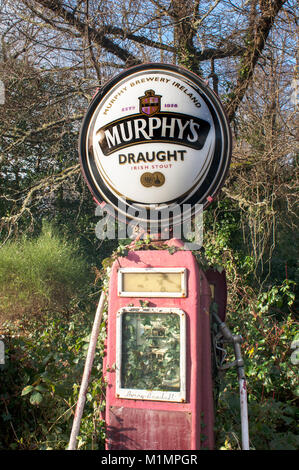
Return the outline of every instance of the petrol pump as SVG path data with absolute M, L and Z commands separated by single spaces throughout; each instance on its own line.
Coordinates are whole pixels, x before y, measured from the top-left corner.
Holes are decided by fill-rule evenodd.
M 133 243 L 127 255 L 119 257 L 111 267 L 108 300 L 107 336 L 103 368 L 107 385 L 105 418 L 107 435 L 106 450 L 181 450 L 214 449 L 214 414 L 212 368 L 211 321 L 210 310 L 211 302 L 218 302 L 218 312 L 215 318 L 222 332 L 230 338 L 225 327 L 226 291 L 225 274 L 201 269 L 192 251 L 177 237 L 169 236 L 163 244 L 173 249 L 136 250 Z M 219 99 L 199 77 L 183 68 L 165 64 L 144 64 L 127 69 L 101 88 L 91 102 L 82 125 L 79 142 L 80 161 L 82 172 L 97 204 L 111 216 L 122 219 L 129 225 L 136 223 L 148 236 L 165 233 L 165 226 L 181 227 L 189 220 L 194 220 L 199 210 L 206 209 L 221 188 L 229 167 L 231 151 L 231 136 L 228 121 Z M 104 301 L 102 294 L 95 319 L 90 350 L 86 362 L 69 448 L 73 449 L 80 422 Z
M 148 449 L 161 450 L 213 448 L 213 406 L 211 368 L 209 310 L 211 295 L 208 281 L 203 271 L 199 269 L 196 259 L 190 251 L 177 251 L 172 255 L 166 250 L 158 252 L 148 250 L 130 252 L 127 257 L 118 259 L 113 265 L 110 279 L 106 367 L 108 371 L 106 377 L 108 385 L 106 395 L 107 449 Z

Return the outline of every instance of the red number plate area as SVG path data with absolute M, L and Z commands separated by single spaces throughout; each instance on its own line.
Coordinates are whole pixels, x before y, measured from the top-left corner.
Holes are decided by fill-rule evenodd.
M 136 450 L 140 449 L 153 450 L 169 450 L 182 449 L 186 450 L 190 449 L 191 439 L 191 413 L 179 411 L 170 411 L 117 407 L 111 406 L 109 410 L 109 425 L 107 431 L 107 441 L 109 450 Z

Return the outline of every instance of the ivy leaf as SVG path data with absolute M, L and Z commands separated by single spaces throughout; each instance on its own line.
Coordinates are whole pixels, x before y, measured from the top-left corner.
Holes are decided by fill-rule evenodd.
M 36 387 L 35 385 L 35 390 L 41 392 L 46 392 L 47 390 L 46 388 L 41 385 L 37 385 Z
M 22 390 L 21 396 L 24 396 L 28 394 L 33 390 L 34 390 L 34 387 L 31 385 L 27 386 Z
M 43 397 L 42 397 L 41 393 L 40 393 L 37 391 L 33 393 L 30 397 L 30 403 L 33 405 L 39 405 L 42 401 Z
M 104 269 L 108 269 L 107 268 L 112 266 L 113 262 L 113 259 L 108 257 L 106 258 L 102 261 L 102 265 Z
M 119 246 L 116 251 L 117 251 L 117 254 L 122 257 L 126 257 L 129 251 L 129 249 L 127 245 L 119 245 Z

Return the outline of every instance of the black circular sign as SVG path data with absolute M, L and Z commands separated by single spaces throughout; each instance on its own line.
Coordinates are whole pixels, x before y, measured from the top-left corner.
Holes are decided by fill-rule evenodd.
M 231 156 L 231 135 L 229 123 L 219 98 L 215 94 L 197 75 L 181 67 L 164 64 L 144 64 L 127 69 L 111 80 L 99 90 L 89 106 L 82 124 L 79 142 L 80 161 L 83 174 L 96 201 L 100 203 L 104 200 L 114 211 L 130 220 L 143 221 L 151 220 L 153 224 L 160 225 L 169 221 L 174 224 L 182 222 L 177 210 L 184 207 L 184 219 L 193 217 L 201 204 L 206 208 L 221 188 L 227 173 Z

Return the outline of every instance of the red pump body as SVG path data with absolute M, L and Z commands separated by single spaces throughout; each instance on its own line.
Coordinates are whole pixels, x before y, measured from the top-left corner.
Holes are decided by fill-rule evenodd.
M 211 292 L 208 279 L 199 266 L 192 252 L 179 250 L 172 254 L 165 250 L 148 250 L 146 251 L 130 251 L 127 257 L 119 258 L 112 266 L 109 291 L 108 327 L 104 364 L 104 371 L 107 381 L 105 418 L 107 430 L 106 448 L 110 450 L 114 449 L 149 450 L 181 450 L 214 449 L 214 426 L 211 360 L 210 319 L 209 310 L 211 299 Z

